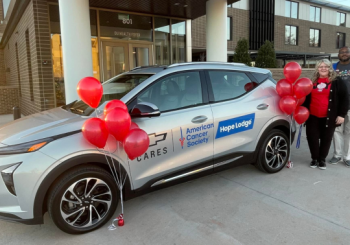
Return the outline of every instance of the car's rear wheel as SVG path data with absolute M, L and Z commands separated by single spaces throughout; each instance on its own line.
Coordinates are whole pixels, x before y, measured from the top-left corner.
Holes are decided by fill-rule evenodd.
M 79 234 L 88 232 L 98 228 L 110 220 L 116 209 L 119 195 L 119 191 L 115 182 L 110 173 L 103 169 L 92 165 L 84 165 L 75 168 L 64 174 L 56 183 L 49 194 L 48 201 L 48 210 L 51 217 L 55 224 L 63 231 L 72 234 Z
M 283 169 L 288 161 L 289 156 L 290 152 L 290 146 L 289 139 L 283 131 L 277 129 L 273 129 L 268 135 L 265 139 L 263 143 L 260 147 L 259 154 L 256 166 L 262 171 L 270 173 L 275 173 Z

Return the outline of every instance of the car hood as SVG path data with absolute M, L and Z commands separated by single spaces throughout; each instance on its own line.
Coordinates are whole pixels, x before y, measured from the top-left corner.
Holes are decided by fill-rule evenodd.
M 79 115 L 66 111 L 61 108 L 57 108 L 25 117 L 4 125 L 0 129 L 0 147 L 4 145 L 12 145 L 19 144 L 58 135 L 80 130 L 87 117 L 83 117 Z

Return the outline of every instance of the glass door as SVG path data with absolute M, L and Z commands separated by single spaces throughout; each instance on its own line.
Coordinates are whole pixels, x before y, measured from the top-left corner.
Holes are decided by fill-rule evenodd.
M 146 66 L 153 65 L 153 49 L 152 51 L 153 45 L 151 44 L 138 44 L 130 43 L 129 46 L 130 69 L 141 66 Z
M 109 42 L 104 42 L 102 43 L 103 53 L 103 59 L 104 77 L 103 75 L 104 81 L 105 81 L 119 74 L 129 70 L 130 68 L 129 64 L 128 45 L 127 43 Z

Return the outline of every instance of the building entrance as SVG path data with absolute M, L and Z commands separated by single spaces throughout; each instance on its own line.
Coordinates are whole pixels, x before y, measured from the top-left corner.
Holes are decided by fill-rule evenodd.
M 153 44 L 130 42 L 126 42 L 114 41 L 108 40 L 110 41 L 102 41 L 103 61 L 103 80 L 105 81 L 119 74 L 132 69 L 139 66 L 144 66 L 153 65 Z

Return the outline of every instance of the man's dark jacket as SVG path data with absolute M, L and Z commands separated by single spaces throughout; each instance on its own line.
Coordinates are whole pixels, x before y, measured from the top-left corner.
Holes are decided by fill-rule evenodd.
M 327 117 L 326 127 L 337 127 L 341 125 L 336 125 L 335 121 L 338 116 L 345 118 L 346 115 L 349 109 L 349 96 L 347 87 L 344 81 L 339 77 L 337 77 L 332 83 L 330 90 Z M 308 96 L 307 94 L 305 101 L 302 106 L 303 106 L 310 110 L 311 96 L 311 92 Z

